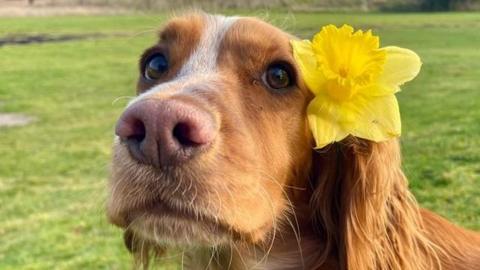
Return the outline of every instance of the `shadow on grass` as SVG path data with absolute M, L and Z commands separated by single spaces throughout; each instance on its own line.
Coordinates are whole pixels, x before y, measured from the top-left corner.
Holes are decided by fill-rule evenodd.
M 44 43 L 63 42 L 79 40 L 92 39 L 98 39 L 110 37 L 115 36 L 125 36 L 121 34 L 112 34 L 90 33 L 88 34 L 75 34 L 53 35 L 46 34 L 26 35 L 8 35 L 0 38 L 0 47 L 6 45 L 27 45 L 35 43 Z

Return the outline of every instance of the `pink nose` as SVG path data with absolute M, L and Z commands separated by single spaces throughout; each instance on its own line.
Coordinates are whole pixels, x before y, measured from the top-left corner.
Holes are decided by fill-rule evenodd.
M 145 100 L 133 104 L 124 112 L 118 121 L 116 127 L 116 133 L 127 146 L 133 158 L 143 163 L 153 165 L 157 167 L 179 165 L 191 158 L 211 143 L 214 139 L 216 135 L 216 125 L 212 115 L 199 108 L 181 101 L 173 100 Z

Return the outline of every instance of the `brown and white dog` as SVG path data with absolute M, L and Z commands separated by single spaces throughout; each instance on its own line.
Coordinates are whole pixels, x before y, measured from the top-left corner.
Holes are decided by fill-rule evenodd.
M 306 107 L 313 96 L 306 87 L 294 61 L 289 41 L 293 36 L 255 18 L 216 16 L 196 13 L 172 19 L 161 31 L 159 40 L 141 56 L 137 97 L 131 101 L 117 123 L 108 211 L 109 221 L 125 229 L 125 242 L 140 264 L 147 266 L 149 253 L 160 255 L 167 248 L 186 250 L 183 262 L 186 269 L 347 269 L 351 270 L 480 269 L 480 235 L 457 227 L 427 210 L 420 209 L 408 189 L 406 179 L 402 171 L 398 140 L 376 143 L 351 137 L 316 152 L 312 150 L 313 140 L 306 121 Z

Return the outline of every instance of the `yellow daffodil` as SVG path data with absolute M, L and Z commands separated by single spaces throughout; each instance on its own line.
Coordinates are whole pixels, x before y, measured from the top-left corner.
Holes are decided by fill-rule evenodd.
M 420 70 L 421 64 L 420 58 L 412 51 L 397 47 L 379 47 L 379 38 L 369 31 L 365 32 L 359 30 L 355 32 L 351 26 L 345 25 L 339 28 L 332 25 L 327 25 L 310 41 L 292 41 L 294 57 L 300 69 L 307 87 L 316 95 L 309 105 L 307 111 L 310 127 L 316 142 L 316 148 L 320 148 L 351 135 L 376 142 L 399 136 L 401 132 L 401 124 L 398 104 L 394 94 L 400 90 L 399 86 L 415 77 Z

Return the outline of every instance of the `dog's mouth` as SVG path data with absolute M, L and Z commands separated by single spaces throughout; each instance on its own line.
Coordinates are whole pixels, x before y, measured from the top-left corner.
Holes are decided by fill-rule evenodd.
M 208 196 L 216 186 L 204 184 L 213 182 L 208 180 L 211 172 L 200 170 L 195 166 L 181 167 L 156 168 L 150 165 L 140 163 L 129 156 L 124 146 L 118 143 L 113 164 L 111 194 L 108 205 L 108 214 L 110 222 L 132 233 L 137 237 L 166 246 L 205 244 L 209 246 L 233 241 L 258 243 L 271 226 L 268 220 L 263 224 L 251 226 L 248 215 L 238 215 L 232 201 L 231 207 L 225 207 L 231 204 L 219 201 L 224 197 L 219 196 Z
M 196 241 L 199 234 L 202 241 L 208 241 L 208 235 L 220 235 L 224 236 L 235 235 L 234 231 L 229 224 L 222 219 L 217 206 L 213 203 L 202 199 L 200 195 L 202 186 L 196 184 L 194 177 L 198 177 L 198 173 L 194 175 L 195 169 L 182 167 L 173 167 L 157 168 L 149 164 L 142 163 L 132 158 L 123 144 L 118 144 L 113 167 L 112 184 L 112 192 L 109 202 L 109 218 L 112 223 L 124 229 L 132 231 L 138 236 L 157 241 L 165 241 L 170 243 L 190 241 Z M 118 183 L 122 183 L 122 186 L 118 187 Z

